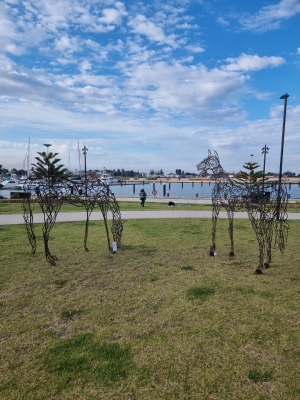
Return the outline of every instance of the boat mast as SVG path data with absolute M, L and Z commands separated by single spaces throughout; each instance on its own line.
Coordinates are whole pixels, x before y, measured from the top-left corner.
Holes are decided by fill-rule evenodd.
M 29 139 L 28 142 L 27 159 L 27 178 L 29 177 L 30 173 L 30 137 L 27 139 Z
M 79 175 L 81 178 L 81 167 L 80 158 L 80 154 L 79 141 L 78 144 L 78 153 L 79 167 Z

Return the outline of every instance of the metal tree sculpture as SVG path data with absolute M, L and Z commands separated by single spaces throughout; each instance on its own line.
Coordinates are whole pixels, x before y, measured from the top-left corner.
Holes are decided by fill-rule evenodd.
M 112 224 L 111 231 L 115 242 L 120 248 L 123 225 L 118 204 L 113 194 L 106 183 L 99 179 L 95 179 L 91 181 L 82 183 L 76 183 L 68 179 L 63 179 L 57 180 L 53 183 L 47 178 L 39 180 L 29 178 L 24 185 L 24 190 L 26 194 L 22 204 L 23 212 L 23 217 L 25 222 L 28 238 L 34 254 L 36 251 L 36 238 L 34 233 L 33 220 L 33 208 L 35 203 L 38 203 L 44 215 L 43 234 L 46 260 L 52 265 L 56 265 L 57 257 L 51 254 L 49 248 L 49 234 L 56 221 L 56 217 L 64 201 L 75 206 L 82 207 L 86 210 L 86 220 L 84 242 L 85 251 L 88 251 L 87 244 L 89 219 L 91 214 L 95 207 L 99 207 L 102 214 L 105 226 L 108 244 L 108 249 L 111 250 L 111 244 L 107 222 L 107 213 L 109 210 L 112 214 Z
M 233 223 L 233 218 L 236 211 L 246 210 L 257 238 L 259 246 L 259 264 L 255 272 L 261 275 L 263 268 L 268 268 L 271 261 L 271 254 L 273 235 L 275 232 L 274 248 L 278 248 L 283 253 L 288 233 L 289 225 L 287 221 L 287 210 L 288 198 L 286 186 L 266 182 L 247 185 L 241 182 L 231 179 L 221 166 L 218 155 L 216 151 L 212 152 L 208 151 L 208 157 L 198 164 L 197 168 L 200 172 L 205 173 L 211 169 L 215 181 L 215 185 L 212 192 L 212 202 L 213 206 L 212 217 L 212 241 L 209 254 L 213 257 L 216 253 L 216 234 L 217 220 L 221 206 L 226 209 L 229 223 L 228 231 L 230 236 L 231 246 L 229 256 L 234 256 Z

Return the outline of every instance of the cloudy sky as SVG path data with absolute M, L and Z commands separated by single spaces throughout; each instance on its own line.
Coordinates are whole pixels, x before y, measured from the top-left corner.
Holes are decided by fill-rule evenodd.
M 88 147 L 87 167 L 95 169 L 112 168 L 132 169 L 147 173 L 151 169 L 163 169 L 166 174 L 178 168 L 196 173 L 196 166 L 207 154 L 208 149 L 218 151 L 223 168 L 230 172 L 240 170 L 253 153 L 253 161 L 263 164 L 261 149 L 266 144 L 269 148 L 266 171 L 278 172 L 279 166 L 284 101 L 279 98 L 288 92 L 283 168 L 300 174 L 300 0 L 254 0 L 250 1 L 230 0 L 167 0 L 163 1 L 59 0 L 2 0 L 0 6 L 0 162 L 4 167 L 21 169 L 26 159 L 28 137 L 31 142 L 31 163 L 38 152 L 45 150 L 44 143 L 51 143 L 53 151 L 58 152 L 63 162 L 73 170 L 78 169 L 78 148 Z

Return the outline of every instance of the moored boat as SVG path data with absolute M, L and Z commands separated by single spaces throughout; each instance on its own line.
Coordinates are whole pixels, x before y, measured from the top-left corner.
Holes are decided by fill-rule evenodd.
M 19 186 L 19 181 L 16 179 L 10 179 L 12 180 L 2 181 L 1 183 L 2 185 L 1 190 L 12 189 L 13 189 L 17 186 Z
M 108 174 L 106 169 L 104 166 L 102 173 L 100 177 L 100 179 L 106 183 L 108 185 L 113 183 L 117 183 L 117 180 L 114 179 L 112 175 Z

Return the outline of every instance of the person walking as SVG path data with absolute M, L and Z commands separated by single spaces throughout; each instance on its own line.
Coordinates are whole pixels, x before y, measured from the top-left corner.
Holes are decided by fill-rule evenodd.
M 147 195 L 144 189 L 141 189 L 140 193 L 139 194 L 139 198 L 140 196 L 141 203 L 140 203 L 143 208 L 144 206 Z

